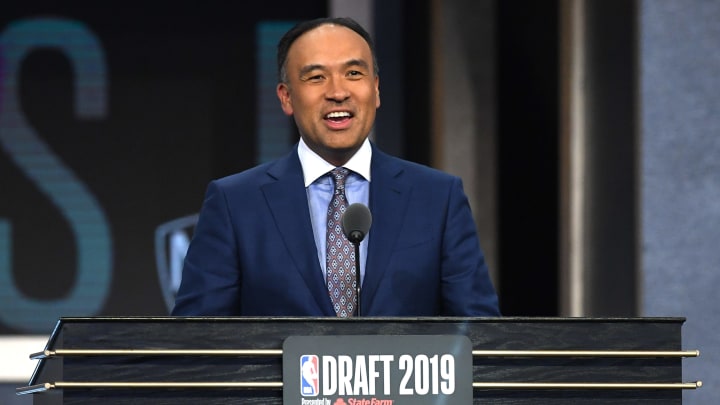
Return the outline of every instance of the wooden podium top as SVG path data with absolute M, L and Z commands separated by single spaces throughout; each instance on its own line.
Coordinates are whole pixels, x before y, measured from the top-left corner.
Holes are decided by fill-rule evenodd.
M 472 343 L 474 402 L 512 404 L 624 403 L 681 404 L 681 390 L 691 386 L 682 384 L 682 358 L 696 356 L 698 352 L 682 351 L 681 330 L 685 318 L 517 318 L 513 317 L 483 318 L 448 317 L 383 318 L 227 317 L 115 317 L 71 318 L 59 319 L 28 386 L 60 381 L 67 382 L 183 382 L 195 385 L 188 402 L 223 403 L 230 398 L 241 403 L 282 403 L 282 344 L 288 336 L 362 335 L 466 335 Z M 65 384 L 62 404 L 75 398 L 80 402 L 102 398 L 105 403 L 117 397 L 120 404 L 147 400 L 154 403 L 179 403 L 178 388 L 147 387 L 142 389 L 117 388 L 71 389 Z M 221 381 L 231 384 L 244 382 L 261 384 L 250 390 L 233 389 L 231 385 L 219 390 L 196 389 L 203 384 Z

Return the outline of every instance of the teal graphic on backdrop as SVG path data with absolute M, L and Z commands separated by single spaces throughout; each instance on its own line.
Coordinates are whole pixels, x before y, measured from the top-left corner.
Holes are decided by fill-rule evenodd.
M 153 257 L 142 254 L 141 244 L 151 239 L 147 233 L 128 234 L 125 226 L 110 227 L 117 220 L 125 221 L 128 210 L 127 205 L 117 208 L 116 202 L 100 201 L 96 196 L 119 196 L 130 204 L 135 200 L 120 193 L 136 192 L 125 184 L 147 182 L 146 178 L 128 178 L 144 170 L 154 170 L 155 165 L 185 165 L 188 160 L 171 161 L 157 149 L 158 159 L 149 167 L 145 161 L 136 161 L 135 171 L 124 174 L 108 173 L 107 180 L 93 183 L 94 173 L 88 178 L 82 171 L 100 158 L 96 150 L 77 143 L 73 150 L 88 158 L 84 163 L 56 148 L 68 148 L 89 133 L 44 133 L 59 115 L 34 115 L 33 110 L 64 109 L 42 99 L 42 84 L 33 82 L 35 93 L 27 92 L 27 78 L 54 81 L 53 66 L 45 66 L 39 76 L 30 60 L 36 53 L 50 51 L 66 60 L 72 75 L 61 78 L 73 86 L 67 89 L 74 100 L 69 122 L 103 119 L 102 130 L 108 145 L 118 146 L 107 159 L 125 159 L 119 127 L 139 105 L 122 103 L 135 89 L 119 91 L 113 105 L 114 122 L 108 114 L 111 60 L 118 64 L 113 71 L 121 80 L 128 77 L 148 87 L 153 94 L 162 94 L 161 86 L 154 86 L 126 57 L 133 54 L 113 30 L 92 32 L 93 20 L 86 22 L 60 18 L 34 18 L 11 21 L 0 33 L 0 155 L 4 167 L 13 167 L 20 176 L 11 178 L 11 187 L 2 184 L 1 195 L 11 210 L 0 212 L 0 327 L 21 333 L 46 333 L 63 316 L 89 316 L 115 314 L 141 309 L 151 316 L 171 310 L 181 275 L 182 262 L 197 216 L 167 221 L 163 210 L 155 237 L 156 275 L 148 269 Z M 251 99 L 257 106 L 255 142 L 258 164 L 286 153 L 294 140 L 291 120 L 282 113 L 275 95 L 276 78 L 275 47 L 282 34 L 293 25 L 293 21 L 258 21 L 255 25 L 255 72 L 259 77 L 257 92 Z M 54 272 L 54 263 L 40 259 L 27 266 L 28 256 L 42 256 L 47 245 L 29 246 L 28 233 L 43 232 L 43 223 L 32 223 L 37 228 L 27 229 L 27 217 L 15 218 L 12 211 L 31 211 L 49 205 L 56 211 L 51 214 L 64 225 L 70 241 L 57 241 L 73 247 L 61 254 L 73 263 L 71 268 L 63 267 L 60 272 L 73 272 L 65 287 L 52 286 L 53 298 L 43 297 L 45 275 Z M 152 286 L 157 280 L 160 288 L 140 298 L 147 306 L 125 306 L 124 298 L 113 296 L 113 288 L 140 281 Z M 163 136 L 139 132 L 131 137 L 146 137 L 131 143 L 152 149 L 164 145 Z M 187 207 L 195 207 L 197 196 L 188 194 L 186 200 L 172 202 L 166 212 L 188 212 Z M 182 71 L 171 59 L 149 66 L 166 71 Z M 48 224 L 48 231 L 41 243 L 54 243 L 58 223 Z M 33 191 L 33 200 L 21 201 L 27 192 L 16 194 L 17 183 Z M 155 222 L 154 206 L 149 208 L 142 220 Z M 148 127 L 164 128 L 161 110 L 158 120 Z M 166 308 L 154 306 L 156 301 L 152 294 L 162 297 Z M 132 230 L 143 230 L 147 222 L 138 223 Z M 168 155 L 176 157 L 183 153 L 181 148 Z M 152 45 L 148 45 L 136 52 L 152 51 Z M 47 95 L 50 100 L 57 100 L 57 92 Z M 120 182 L 118 189 L 108 182 Z M 182 92 L 180 84 L 172 90 Z M 126 254 L 131 245 L 131 258 Z
M 61 316 L 88 316 L 100 313 L 110 287 L 112 268 L 112 241 L 108 222 L 102 208 L 88 189 L 48 146 L 25 118 L 19 96 L 19 89 L 22 61 L 33 51 L 40 48 L 51 48 L 62 53 L 69 61 L 74 73 L 74 109 L 78 119 L 100 119 L 106 116 L 106 68 L 104 54 L 100 43 L 94 34 L 79 22 L 53 18 L 20 20 L 9 25 L 0 37 L 0 144 L 10 158 L 36 187 L 56 206 L 70 226 L 75 240 L 77 263 L 75 285 L 62 299 L 40 300 L 26 296 L 17 287 L 12 276 L 12 222 L 7 218 L 0 218 L 0 321 L 23 332 L 45 332 Z

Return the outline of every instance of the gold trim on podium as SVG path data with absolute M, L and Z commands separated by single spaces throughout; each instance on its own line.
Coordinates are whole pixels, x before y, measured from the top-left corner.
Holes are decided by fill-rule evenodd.
M 283 355 L 282 349 L 238 349 L 224 350 L 210 349 L 206 350 L 184 349 L 59 349 L 55 350 L 47 350 L 29 355 L 31 359 L 36 360 L 57 357 L 84 356 L 230 356 L 278 357 Z M 619 357 L 630 358 L 672 358 L 699 357 L 699 350 L 679 351 L 644 351 L 630 350 L 624 351 L 610 350 L 606 351 L 600 350 L 473 350 L 471 354 L 475 357 L 510 357 L 543 358 L 593 357 L 598 358 Z
M 47 383 L 17 388 L 16 395 L 30 394 L 57 389 L 112 389 L 135 388 L 175 389 L 282 389 L 283 382 L 51 382 Z M 283 349 L 233 349 L 229 350 L 215 349 L 202 350 L 190 349 L 56 349 L 31 354 L 30 358 L 34 360 L 58 357 L 89 356 L 212 356 L 241 357 L 245 356 L 262 357 L 282 357 Z M 501 357 L 506 358 L 675 358 L 696 357 L 700 355 L 699 350 L 677 351 L 612 350 L 472 350 L 473 358 Z M 580 382 L 565 383 L 559 382 L 473 382 L 472 387 L 477 390 L 495 390 L 499 389 L 522 390 L 677 390 L 696 389 L 702 386 L 702 381 L 683 383 L 636 383 Z
M 594 357 L 598 358 L 617 357 L 650 358 L 668 358 L 699 357 L 699 350 L 681 351 L 644 351 L 628 350 L 624 351 L 612 350 L 605 351 L 601 350 L 472 350 L 473 357 L 558 357 L 562 358 L 573 357 Z
M 16 391 L 17 395 L 21 395 L 42 392 L 57 389 L 124 389 L 128 388 L 161 389 L 268 389 L 274 390 L 283 388 L 283 382 L 53 382 L 18 388 Z M 702 381 L 686 383 L 594 383 L 590 382 L 576 383 L 566 383 L 554 382 L 550 383 L 538 382 L 529 383 L 521 382 L 473 382 L 473 388 L 482 390 L 497 389 L 537 390 L 646 390 L 673 389 L 677 390 L 696 389 L 702 386 Z
M 59 349 L 55 350 L 47 350 L 29 355 L 32 360 L 45 359 L 55 357 L 88 356 L 226 356 L 231 357 L 235 356 L 272 357 L 277 357 L 282 356 L 282 349 L 238 349 L 226 350 L 210 349 L 206 350 L 188 349 Z
M 605 390 L 646 390 L 669 389 L 696 389 L 702 386 L 701 381 L 686 383 L 594 383 L 590 382 L 574 383 L 551 383 L 537 382 L 533 383 L 517 382 L 500 382 L 494 383 L 473 382 L 473 389 L 513 389 L 542 390 L 546 389 L 561 390 L 586 390 L 590 389 Z
M 57 389 L 112 389 L 139 388 L 162 389 L 182 388 L 217 389 L 229 388 L 240 389 L 282 389 L 284 383 L 280 382 L 55 382 L 51 383 L 40 384 L 16 389 L 16 394 L 20 395 L 47 391 Z

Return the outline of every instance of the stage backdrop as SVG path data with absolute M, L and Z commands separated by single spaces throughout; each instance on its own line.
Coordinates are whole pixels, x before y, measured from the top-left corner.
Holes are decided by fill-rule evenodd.
M 208 180 L 253 166 L 285 152 L 295 137 L 291 121 L 282 114 L 274 92 L 276 82 L 275 43 L 294 21 L 326 15 L 326 0 L 259 2 L 245 9 L 240 2 L 143 3 L 80 1 L 69 2 L 35 2 L 31 5 L 2 5 L 0 16 L 0 334 L 49 333 L 59 316 L 132 315 L 168 315 L 181 265 Z

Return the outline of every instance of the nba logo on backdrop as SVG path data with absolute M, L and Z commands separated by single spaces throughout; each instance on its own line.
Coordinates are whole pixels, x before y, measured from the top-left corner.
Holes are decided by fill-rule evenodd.
M 155 232 L 155 252 L 159 283 L 168 311 L 171 312 L 174 306 L 175 297 L 181 282 L 183 262 L 188 249 L 195 225 L 198 219 L 198 213 L 184 217 L 178 218 L 160 225 Z
M 302 355 L 300 361 L 301 374 L 300 378 L 301 382 L 301 396 L 317 396 L 319 392 L 319 361 L 317 355 Z

